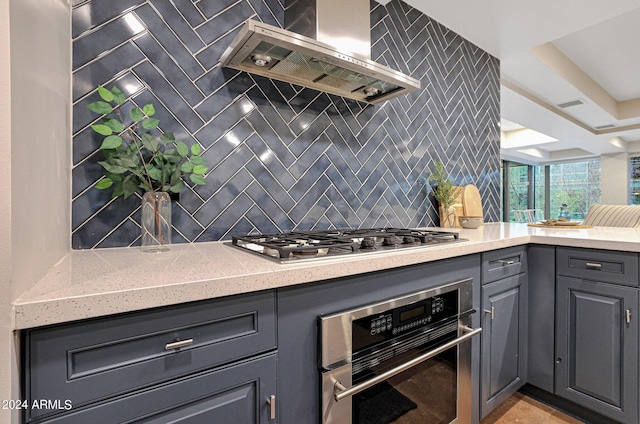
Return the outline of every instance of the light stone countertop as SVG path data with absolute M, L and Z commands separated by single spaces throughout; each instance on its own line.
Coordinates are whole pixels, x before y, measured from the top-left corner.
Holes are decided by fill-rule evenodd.
M 38 282 L 14 302 L 14 329 L 22 329 L 162 306 L 294 285 L 421 263 L 530 243 L 640 252 L 640 229 L 600 227 L 589 229 L 555 228 L 536 228 L 521 224 L 489 223 L 476 230 L 460 230 L 460 237 L 470 241 L 425 248 L 403 249 L 396 251 L 281 263 L 230 246 L 222 242 L 183 244 L 172 245 L 171 251 L 154 254 L 141 252 L 139 248 L 121 248 L 71 251 Z

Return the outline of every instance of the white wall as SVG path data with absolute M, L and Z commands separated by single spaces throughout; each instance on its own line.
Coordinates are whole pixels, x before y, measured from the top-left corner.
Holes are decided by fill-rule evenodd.
M 13 0 L 0 2 L 0 134 L 4 135 L 0 147 L 0 177 L 3 187 L 0 205 L 0 399 L 19 399 L 18 344 L 11 331 L 12 302 L 30 287 L 70 250 L 70 180 L 71 158 L 70 109 L 71 73 L 71 6 L 69 0 Z M 0 422 L 18 422 L 18 413 L 0 409 Z
M 601 201 L 602 204 L 629 204 L 630 200 L 630 185 L 629 180 L 630 176 L 629 163 L 629 153 L 619 153 L 617 154 L 601 155 L 601 192 L 602 190 Z
M 15 218 L 12 223 L 13 277 L 12 295 L 14 299 L 27 289 L 70 249 L 70 182 L 71 134 L 70 130 L 71 52 L 71 18 L 69 2 L 64 0 L 11 0 L 12 140 L 12 211 Z
M 11 123 L 10 58 L 9 2 L 1 1 L 0 7 L 0 132 L 4 140 L 0 144 L 0 180 L 5 184 L 0 197 L 0 400 L 12 398 L 11 384 L 12 380 L 11 353 L 11 300 L 11 209 Z M 0 422 L 9 422 L 10 411 L 0 410 Z

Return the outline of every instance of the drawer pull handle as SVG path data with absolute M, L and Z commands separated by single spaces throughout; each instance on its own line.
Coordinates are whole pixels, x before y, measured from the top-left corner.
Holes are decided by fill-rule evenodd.
M 485 308 L 484 312 L 490 314 L 491 320 L 494 320 L 495 309 L 496 308 L 492 306 L 490 310 L 486 310 Z
M 276 396 L 271 394 L 267 400 L 268 405 L 269 403 L 269 411 L 270 409 L 269 415 L 269 419 L 272 420 L 276 419 Z
M 591 263 L 587 262 L 586 264 L 585 262 L 586 267 L 592 269 L 600 269 L 602 268 L 602 264 L 598 263 Z
M 165 349 L 166 351 L 180 348 L 185 347 L 190 345 L 194 343 L 193 339 L 187 339 L 185 340 L 181 340 L 166 344 Z
M 503 266 L 508 265 L 512 265 L 516 262 L 512 260 L 497 260 L 497 262 L 501 263 Z
M 626 309 L 625 314 L 626 322 L 627 324 L 631 324 L 631 311 L 628 309 Z

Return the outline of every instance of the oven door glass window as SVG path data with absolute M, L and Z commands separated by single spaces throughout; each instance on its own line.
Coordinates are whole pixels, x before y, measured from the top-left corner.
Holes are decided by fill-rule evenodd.
M 457 403 L 457 376 L 458 372 L 457 359 L 458 347 L 452 347 L 444 352 L 353 396 L 352 400 L 353 424 L 448 424 L 456 421 Z M 371 366 L 353 376 L 353 384 L 368 380 L 423 353 L 429 349 L 416 348 L 396 356 L 377 365 Z

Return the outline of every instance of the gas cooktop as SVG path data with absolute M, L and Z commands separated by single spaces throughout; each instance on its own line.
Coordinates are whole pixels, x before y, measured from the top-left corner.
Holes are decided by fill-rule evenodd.
M 368 253 L 411 248 L 417 249 L 440 244 L 462 242 L 468 240 L 459 238 L 458 233 L 442 231 L 411 229 L 387 228 L 377 228 L 373 229 L 343 229 L 316 231 L 306 231 L 272 234 L 261 234 L 237 236 L 232 237 L 232 245 L 282 262 L 296 260 Z

